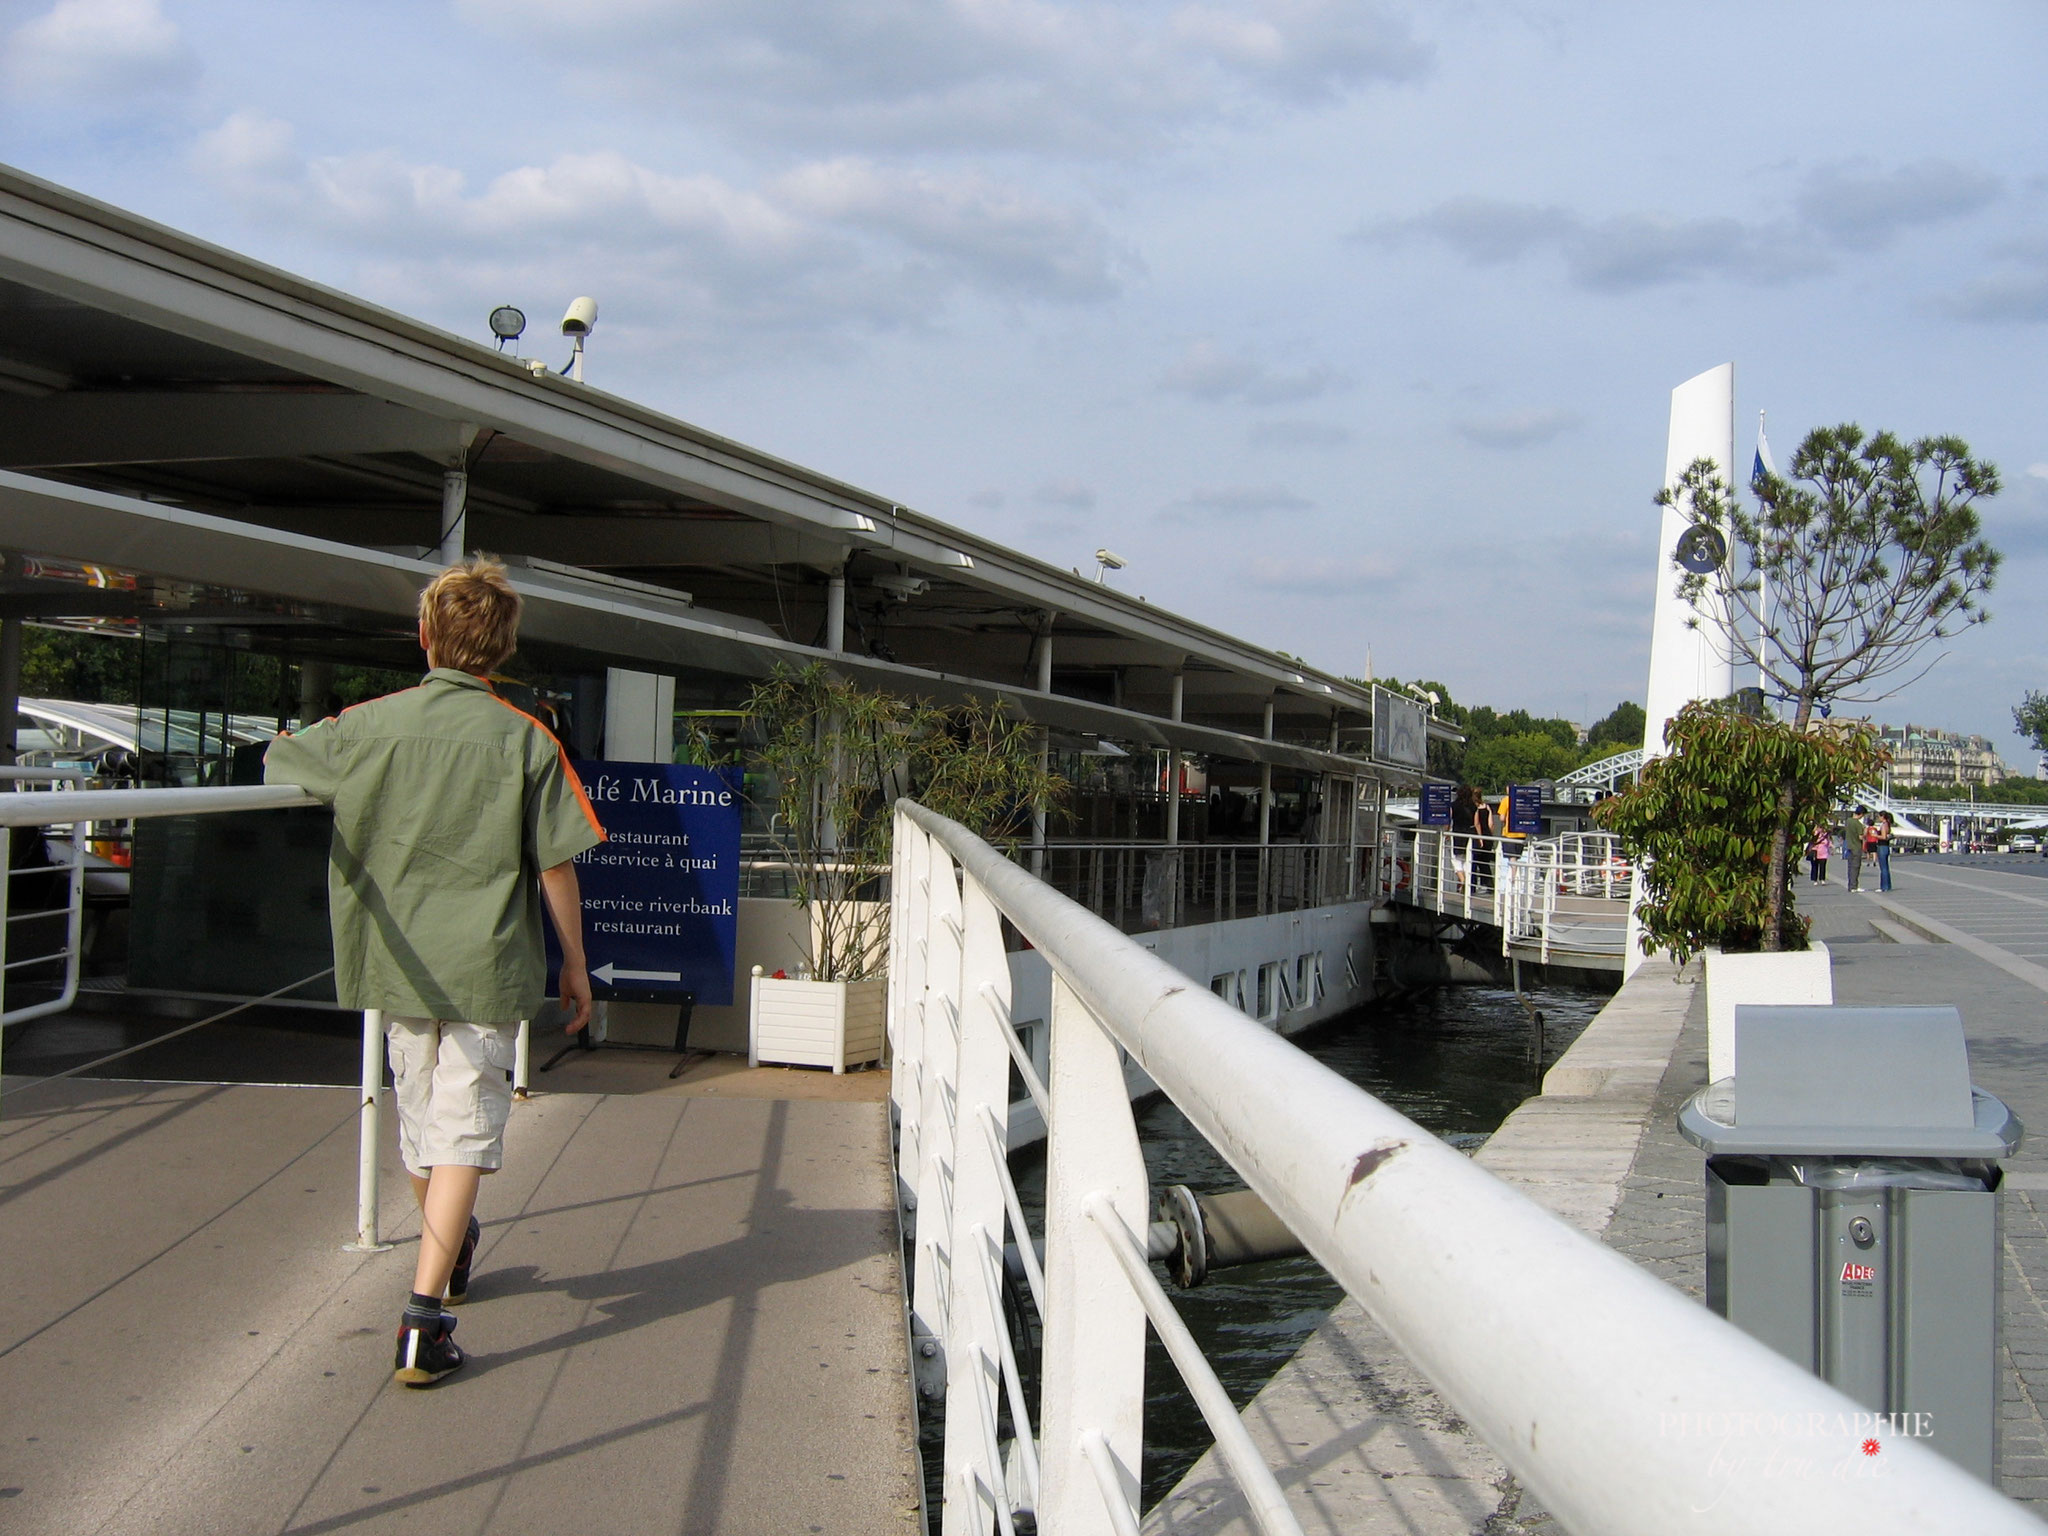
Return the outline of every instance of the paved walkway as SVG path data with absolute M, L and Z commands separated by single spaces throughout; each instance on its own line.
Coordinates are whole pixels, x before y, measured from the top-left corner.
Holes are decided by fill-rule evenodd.
M 0 1529 L 17 1533 L 467 1532 L 914 1533 L 922 1528 L 881 1074 L 823 1089 L 807 1074 L 718 1070 L 671 1089 L 664 1059 L 611 1054 L 560 1074 L 602 1092 L 549 1092 L 514 1110 L 506 1172 L 485 1181 L 477 1278 L 458 1333 L 474 1362 L 431 1391 L 389 1385 L 392 1328 L 409 1284 L 417 1226 L 392 1156 L 383 1191 L 398 1247 L 369 1257 L 340 1251 L 354 1219 L 355 1097 L 349 1090 L 71 1081 L 5 1102 L 0 1117 Z M 791 1101 L 784 1088 L 838 1097 Z

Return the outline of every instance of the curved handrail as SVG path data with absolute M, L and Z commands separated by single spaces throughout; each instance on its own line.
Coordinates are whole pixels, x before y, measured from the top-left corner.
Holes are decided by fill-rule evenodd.
M 907 800 L 898 811 L 938 846 L 1041 954 L 1076 997 L 1567 1527 L 1588 1536 L 1796 1535 L 1836 1527 L 1890 1536 L 1936 1529 L 2039 1533 L 2033 1517 L 1928 1448 L 1886 1436 L 1882 1480 L 1827 1475 L 1863 1466 L 1859 1443 L 1873 1432 L 1868 1411 L 1549 1212 L 1008 860 L 963 827 Z M 1762 1475 L 1775 1453 L 1819 1469 L 1811 1478 Z M 1750 1476 L 1730 1471 L 1730 1434 L 1740 1438 Z M 1048 1230 L 1049 1254 L 1074 1235 Z

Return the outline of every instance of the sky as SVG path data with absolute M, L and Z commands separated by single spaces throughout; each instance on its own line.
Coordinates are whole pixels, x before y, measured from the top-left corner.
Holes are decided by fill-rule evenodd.
M 2004 473 L 1985 531 L 2006 557 L 1985 625 L 1956 637 L 1929 676 L 1869 710 L 1879 718 L 1989 735 L 2020 772 L 2034 769 L 2009 708 L 2048 679 L 2048 424 L 2040 408 L 2048 335 L 2048 157 L 2036 101 L 2048 53 L 2048 10 L 2034 3 L 1483 3 L 1383 6 L 1360 0 L 511 0 L 0 0 L 0 160 L 480 341 L 495 304 L 526 310 L 528 352 L 565 362 L 556 319 L 576 294 L 599 299 L 590 382 L 1090 575 L 1100 546 L 1129 562 L 1111 580 L 1153 602 L 1340 673 L 1440 679 L 1457 699 L 1590 721 L 1645 690 L 1669 390 L 1709 366 L 1735 362 L 1738 462 L 1746 469 L 1760 410 L 1781 468 L 1808 428 L 1850 421 L 1911 436 L 1957 434 Z

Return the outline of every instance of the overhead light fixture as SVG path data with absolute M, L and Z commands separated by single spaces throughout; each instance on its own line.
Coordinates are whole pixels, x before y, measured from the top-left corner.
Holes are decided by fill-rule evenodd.
M 498 343 L 499 351 L 503 350 L 507 342 L 514 341 L 521 337 L 526 326 L 526 317 L 523 311 L 507 303 L 492 310 L 488 319 L 488 324 Z

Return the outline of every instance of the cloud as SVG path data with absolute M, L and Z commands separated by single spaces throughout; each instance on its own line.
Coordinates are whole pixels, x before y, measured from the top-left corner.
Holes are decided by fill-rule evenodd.
M 2033 478 L 2048 480 L 2048 461 L 2027 465 L 2026 474 Z
M 866 160 L 841 158 L 807 165 L 783 177 L 772 191 L 777 200 L 794 211 L 888 237 L 984 285 L 1040 297 L 1083 300 L 1109 297 L 1118 290 L 1117 269 L 1122 263 L 1104 226 L 1090 213 L 1044 201 L 974 174 L 886 168 Z
M 1244 353 L 1224 353 L 1213 341 L 1197 341 L 1162 374 L 1158 382 L 1161 389 L 1211 403 L 1237 399 L 1260 405 L 1286 404 L 1316 398 L 1343 382 L 1340 375 L 1320 365 L 1294 372 L 1276 371 Z
M 1006 504 L 1007 497 L 998 489 L 985 489 L 969 496 L 968 500 L 971 505 L 988 510 L 1001 510 Z
M 1350 429 L 1335 424 L 1299 419 L 1276 419 L 1256 423 L 1247 431 L 1247 442 L 1253 447 L 1330 449 L 1347 445 L 1354 439 Z
M 1197 490 L 1161 508 L 1160 519 L 1171 522 L 1252 520 L 1278 512 L 1305 512 L 1313 509 L 1313 503 L 1281 487 L 1222 487 Z
M 770 6 L 749 0 L 592 0 L 567 8 L 552 0 L 458 0 L 459 13 L 489 35 L 520 34 L 581 74 L 587 86 L 672 102 L 679 92 L 712 108 L 705 120 L 742 137 L 844 150 L 944 143 L 960 148 L 1053 148 L 1090 157 L 1120 155 L 1141 139 L 1164 144 L 1175 131 L 1249 107 L 1295 109 L 1341 98 L 1373 84 L 1413 80 L 1429 70 L 1432 54 L 1397 14 L 1361 0 L 1253 0 L 1241 5 L 1133 5 L 1124 0 L 867 0 L 859 5 Z
M 1089 510 L 1095 507 L 1098 498 L 1092 488 L 1074 478 L 1064 478 L 1042 484 L 1033 492 L 1033 499 L 1041 505 L 1054 506 L 1077 510 Z
M 1470 441 L 1485 447 L 1497 449 L 1516 449 L 1534 446 L 1550 441 L 1580 424 L 1582 419 L 1576 412 L 1552 408 L 1516 412 L 1492 418 L 1464 420 L 1455 424 L 1455 430 Z
M 1932 159 L 1904 165 L 1888 173 L 1877 172 L 1865 161 L 1819 168 L 1809 175 L 1794 204 L 1801 221 L 1846 249 L 1875 249 L 1889 243 L 1902 230 L 1962 217 L 1991 203 L 2000 193 L 1998 178 L 1952 161 Z
M 2037 323 L 2048 320 L 2048 239 L 2006 244 L 1996 254 L 2005 260 L 2005 268 L 1977 278 L 1940 300 L 1938 308 L 1953 317 L 1975 321 Z
M 116 101 L 129 94 L 160 92 L 186 83 L 197 76 L 198 62 L 174 23 L 163 14 L 158 0 L 59 0 L 50 10 L 19 25 L 7 36 L 3 70 L 9 83 L 24 94 L 77 101 Z
M 1712 278 L 1762 285 L 1776 284 L 1828 270 L 1839 253 L 1879 250 L 1906 230 L 1964 217 L 1989 204 L 2000 192 L 1997 178 L 1955 162 L 1928 159 L 1883 172 L 1862 161 L 1817 168 L 1808 175 L 1792 202 L 1790 215 L 1750 220 L 1731 216 L 1681 216 L 1659 211 L 1631 211 L 1596 219 L 1562 206 L 1467 195 L 1453 198 L 1415 215 L 1361 228 L 1359 239 L 1394 244 L 1421 239 L 1446 245 L 1477 266 L 1501 265 L 1544 251 L 1559 256 L 1572 283 L 1587 290 L 1613 293 Z
M 1244 578 L 1254 588 L 1313 596 L 1341 596 L 1388 585 L 1400 579 L 1402 568 L 1394 561 L 1378 556 L 1353 559 L 1323 557 L 1259 557 L 1252 560 Z
M 958 293 L 977 293 L 1011 301 L 1089 302 L 1114 295 L 1125 263 L 1100 221 L 1084 209 L 1038 198 L 985 176 L 897 169 L 846 158 L 807 163 L 752 187 L 706 173 L 667 173 L 612 150 L 578 153 L 511 169 L 474 188 L 460 171 L 385 151 L 309 158 L 301 154 L 289 123 L 239 112 L 197 139 L 191 161 L 204 177 L 259 219 L 318 234 L 363 261 L 355 280 L 417 312 L 438 303 L 476 305 L 513 293 L 597 291 L 612 315 L 660 316 L 667 341 L 710 342 L 736 356 L 770 336 L 819 339 L 848 331 L 929 326 Z M 616 347 L 623 331 L 615 318 L 606 328 Z

